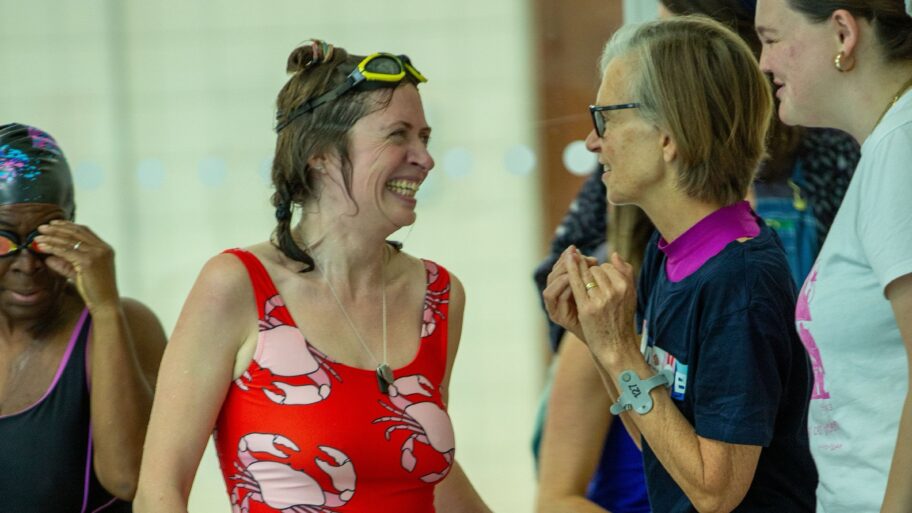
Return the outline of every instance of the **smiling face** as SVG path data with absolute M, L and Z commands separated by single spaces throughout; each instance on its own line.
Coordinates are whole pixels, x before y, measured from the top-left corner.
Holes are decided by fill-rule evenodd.
M 606 122 L 604 136 L 599 138 L 593 129 L 588 135 L 586 141 L 587 148 L 598 155 L 598 159 L 604 170 L 602 181 L 607 185 L 608 201 L 614 204 L 642 204 L 642 200 L 646 199 L 663 177 L 664 162 L 662 148 L 662 135 L 655 125 L 644 119 L 636 108 L 600 112 Z M 630 97 L 630 85 L 635 78 L 633 59 L 621 57 L 612 60 L 606 67 L 596 101 L 598 105 L 612 105 L 638 102 L 638 98 Z
M 31 251 L 23 250 L 15 255 L 0 258 L 0 314 L 11 320 L 32 321 L 44 316 L 57 304 L 65 284 L 65 278 L 48 269 L 41 257 L 35 256 Z M 66 219 L 65 213 L 58 205 L 37 203 L 19 203 L 21 204 L 0 205 L 0 229 L 17 234 L 20 240 L 24 239 L 39 226 L 55 219 Z
M 827 23 L 812 23 L 799 13 L 789 8 L 785 0 L 758 0 L 755 24 L 762 44 L 760 64 L 762 70 L 772 75 L 775 95 L 779 100 L 779 117 L 785 124 L 809 126 L 832 126 L 831 116 L 827 110 L 828 106 L 841 104 L 833 96 L 833 80 L 838 80 L 840 74 L 833 65 L 834 56 L 839 52 L 838 39 Z
M 419 93 L 415 85 L 408 84 L 395 88 L 387 106 L 364 117 L 356 122 L 349 134 L 349 154 L 352 167 L 352 197 L 359 208 L 359 216 L 365 216 L 369 219 L 378 219 L 395 229 L 412 224 L 415 220 L 416 193 L 434 165 L 434 161 L 427 148 L 431 130 L 426 121 Z

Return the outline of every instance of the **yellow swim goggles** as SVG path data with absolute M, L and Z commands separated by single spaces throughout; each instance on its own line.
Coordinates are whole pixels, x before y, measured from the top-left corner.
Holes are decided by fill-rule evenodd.
M 300 116 L 315 109 L 321 105 L 331 101 L 356 88 L 361 91 L 374 89 L 394 87 L 408 77 L 416 83 L 428 82 L 426 78 L 416 69 L 412 65 L 409 58 L 404 55 L 395 55 L 388 53 L 378 52 L 365 57 L 348 76 L 345 81 L 328 92 L 307 101 L 284 115 L 280 112 L 277 117 L 285 117 L 276 127 L 276 132 L 279 132 Z

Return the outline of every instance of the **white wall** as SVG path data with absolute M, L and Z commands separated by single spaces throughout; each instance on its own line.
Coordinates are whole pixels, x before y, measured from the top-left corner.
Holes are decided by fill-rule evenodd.
M 118 278 L 122 294 L 142 299 L 157 312 L 169 332 L 203 261 L 223 248 L 246 245 L 266 238 L 273 228 L 264 173 L 272 153 L 274 97 L 285 79 L 284 62 L 292 47 L 310 37 L 320 37 L 360 54 L 381 50 L 406 53 L 431 81 L 420 88 L 434 133 L 431 149 L 439 164 L 421 193 L 418 224 L 402 234 L 409 252 L 441 262 L 463 280 L 469 297 L 460 354 L 451 384 L 451 413 L 456 427 L 457 456 L 481 493 L 498 512 L 530 512 L 534 490 L 528 443 L 541 374 L 542 320 L 530 274 L 540 255 L 537 178 L 516 160 L 533 141 L 533 81 L 530 76 L 530 17 L 528 1 L 516 0 L 339 0 L 320 2 L 293 0 L 251 1 L 123 0 L 0 0 L 0 122 L 17 121 L 40 126 L 56 137 L 68 155 L 77 182 L 77 221 L 88 224 L 117 249 Z M 211 453 L 206 453 L 191 498 L 191 511 L 228 511 L 225 489 Z
M 638 23 L 651 20 L 656 18 L 659 0 L 623 0 L 623 6 L 624 20 L 625 24 L 632 23 Z

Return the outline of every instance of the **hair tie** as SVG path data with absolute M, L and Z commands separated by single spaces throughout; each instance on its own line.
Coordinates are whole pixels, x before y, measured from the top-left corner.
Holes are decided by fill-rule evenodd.
M 291 209 L 287 201 L 283 201 L 276 207 L 275 216 L 278 222 L 282 222 L 287 221 L 291 219 L 292 215 Z
M 325 63 L 330 62 L 334 52 L 334 46 L 319 39 L 310 39 L 311 53 L 311 60 L 305 67 L 305 69 Z
M 331 62 L 333 56 L 334 50 L 334 45 L 321 41 L 323 53 L 323 62 L 326 63 Z

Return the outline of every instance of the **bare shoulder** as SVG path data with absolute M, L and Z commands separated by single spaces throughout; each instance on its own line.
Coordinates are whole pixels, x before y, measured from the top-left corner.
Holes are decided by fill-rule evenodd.
M 294 282 L 302 276 L 301 271 L 307 266 L 302 262 L 293 260 L 284 254 L 276 245 L 269 241 L 265 241 L 260 243 L 243 248 L 254 256 L 263 265 L 270 277 L 280 291 L 289 281 Z
M 404 251 L 400 250 L 394 252 L 390 262 L 393 275 L 408 275 L 409 277 L 418 276 L 424 277 L 425 273 L 425 265 L 423 260 Z
M 185 351 L 184 358 L 200 358 L 211 363 L 216 360 L 229 367 L 238 349 L 257 332 L 257 313 L 254 290 L 245 265 L 236 255 L 223 253 L 212 257 L 203 266 L 184 304 L 169 341 L 169 352 Z
M 189 326 L 194 338 L 208 331 L 216 330 L 239 341 L 246 338 L 248 331 L 255 328 L 256 318 L 255 295 L 247 269 L 242 261 L 235 255 L 223 253 L 210 258 L 204 265 L 186 300 L 172 336 L 172 344 L 176 335 L 182 335 Z
M 252 301 L 253 293 L 248 272 L 243 262 L 235 255 L 223 253 L 211 258 L 203 265 L 190 296 L 201 294 L 217 303 L 236 301 L 241 301 L 248 298 Z
M 125 297 L 120 300 L 128 323 L 132 327 L 139 327 L 156 328 L 161 329 L 161 324 L 157 316 L 151 308 L 134 298 Z

